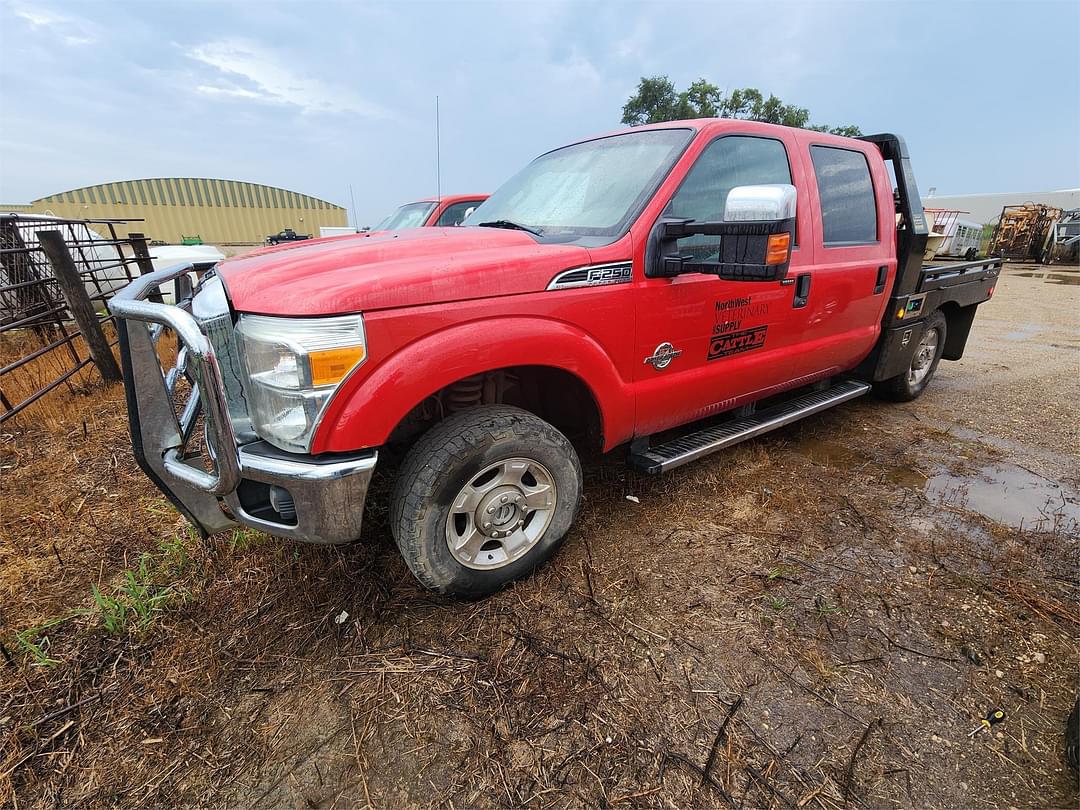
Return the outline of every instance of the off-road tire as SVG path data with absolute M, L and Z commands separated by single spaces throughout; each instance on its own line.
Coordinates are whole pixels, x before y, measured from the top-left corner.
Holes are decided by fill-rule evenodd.
M 1067 719 L 1065 731 L 1065 755 L 1068 763 L 1075 773 L 1080 773 L 1080 697 L 1078 697 Z
M 548 423 L 524 410 L 507 405 L 480 406 L 451 416 L 424 433 L 404 457 L 391 497 L 390 528 L 408 567 L 422 585 L 439 593 L 478 600 L 531 573 L 555 552 L 577 514 L 581 499 L 582 473 L 577 454 L 564 435 Z M 545 467 L 554 480 L 556 495 L 554 513 L 542 537 L 522 556 L 497 569 L 479 570 L 465 566 L 452 555 L 446 537 L 446 523 L 454 498 L 471 479 L 494 462 L 517 457 L 532 459 Z
M 942 355 L 947 337 L 947 322 L 941 311 L 935 311 L 927 320 L 924 330 L 920 338 L 932 330 L 938 330 L 937 349 L 928 373 L 917 383 L 910 382 L 908 369 L 894 377 L 875 383 L 873 389 L 875 395 L 883 399 L 896 402 L 904 402 L 911 401 L 919 397 L 933 378 Z

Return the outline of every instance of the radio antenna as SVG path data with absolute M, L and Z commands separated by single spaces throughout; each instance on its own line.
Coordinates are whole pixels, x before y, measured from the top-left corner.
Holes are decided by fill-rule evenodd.
M 440 131 L 439 106 L 439 98 L 436 94 L 436 161 L 437 199 L 441 199 L 441 154 Z

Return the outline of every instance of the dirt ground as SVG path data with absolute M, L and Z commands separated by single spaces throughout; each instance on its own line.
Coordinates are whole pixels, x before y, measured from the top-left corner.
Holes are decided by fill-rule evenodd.
M 311 548 L 244 531 L 203 543 L 193 537 L 132 461 L 119 390 L 66 398 L 47 418 L 4 426 L 0 438 L 0 804 L 14 807 L 191 805 L 259 807 L 1077 807 L 1077 783 L 1062 757 L 1064 720 L 1076 697 L 1080 620 L 1080 271 L 1010 266 L 977 319 L 965 359 L 944 364 L 921 400 L 896 406 L 866 398 L 655 479 L 628 473 L 618 454 L 587 462 L 583 513 L 556 559 L 535 576 L 484 602 L 464 603 L 436 597 L 415 585 L 388 536 L 383 497 L 371 496 L 363 542 L 340 549 Z M 981 717 L 998 708 L 1005 720 L 971 736 Z

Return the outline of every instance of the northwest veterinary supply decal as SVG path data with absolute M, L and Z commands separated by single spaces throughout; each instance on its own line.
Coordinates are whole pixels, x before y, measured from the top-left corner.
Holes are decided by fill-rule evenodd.
M 716 301 L 714 305 L 715 322 L 711 336 L 707 358 L 709 361 L 761 348 L 766 344 L 768 324 L 754 325 L 754 321 L 759 321 L 768 316 L 769 306 L 768 302 L 753 302 L 753 295 Z

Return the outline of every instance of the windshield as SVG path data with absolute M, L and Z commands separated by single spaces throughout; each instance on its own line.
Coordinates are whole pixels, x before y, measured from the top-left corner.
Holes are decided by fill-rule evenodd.
M 395 230 L 422 226 L 429 215 L 436 205 L 436 202 L 417 202 L 403 205 L 398 208 L 389 216 L 381 222 L 373 229 L 374 231 Z
M 620 235 L 670 169 L 693 133 L 686 129 L 661 129 L 626 133 L 573 145 L 540 156 L 502 186 L 467 218 L 464 224 L 472 226 L 488 223 L 511 223 L 537 231 L 543 236 L 587 236 L 616 237 Z

